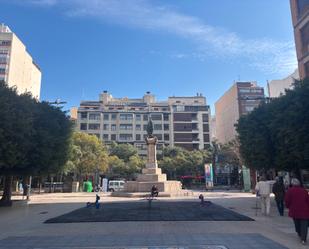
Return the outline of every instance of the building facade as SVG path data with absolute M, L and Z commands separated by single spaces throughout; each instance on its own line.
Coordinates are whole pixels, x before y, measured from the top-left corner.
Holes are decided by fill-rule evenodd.
M 0 24 L 0 80 L 4 80 L 10 87 L 16 86 L 18 93 L 30 92 L 34 97 L 38 99 L 40 98 L 41 78 L 41 73 L 40 69 L 26 50 L 25 46 L 19 39 L 8 27 L 3 24 Z
M 154 128 L 154 134 L 158 139 L 158 151 L 164 146 L 179 146 L 189 150 L 200 149 L 206 148 L 210 145 L 209 120 L 210 110 L 206 103 L 206 98 L 200 94 L 194 97 L 169 97 L 167 101 L 157 102 L 154 95 L 148 92 L 141 99 L 115 98 L 105 90 L 100 96 L 98 101 L 82 101 L 78 109 L 77 122 L 77 130 L 95 135 L 107 143 L 113 142 L 124 143 L 129 143 L 135 146 L 138 150 L 140 155 L 146 155 L 146 146 L 145 139 L 148 120 L 151 118 Z
M 256 82 L 235 82 L 231 88 L 215 103 L 216 127 L 216 137 L 219 143 L 226 143 L 235 138 L 236 134 L 236 130 L 234 125 L 236 124 L 240 116 L 246 114 L 250 112 L 259 105 L 261 101 L 264 101 L 265 97 L 263 88 L 258 86 Z
M 293 28 L 294 26 L 294 33 L 296 49 L 300 79 L 303 79 L 309 76 L 309 0 L 290 0 Z
M 268 83 L 268 95 L 269 97 L 274 98 L 280 97 L 280 96 L 285 94 L 285 90 L 288 89 L 293 89 L 294 86 L 293 85 L 295 82 L 295 80 L 299 80 L 299 76 L 298 69 L 296 69 L 292 74 L 285 78 L 280 80 L 273 80 Z

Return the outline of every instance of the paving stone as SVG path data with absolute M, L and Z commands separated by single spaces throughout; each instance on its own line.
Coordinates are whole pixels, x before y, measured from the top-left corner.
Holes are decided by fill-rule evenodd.
M 128 249 L 181 249 L 254 249 L 258 248 L 269 249 L 287 249 L 287 248 L 258 234 L 206 234 L 203 237 L 191 235 L 183 236 L 175 235 L 174 237 L 166 235 L 149 237 L 139 236 L 132 238 L 131 236 L 103 235 L 90 236 L 90 241 L 88 236 L 61 236 L 21 237 L 11 237 L 1 240 L 0 241 L 0 249 L 73 249 L 121 249 L 119 248 Z

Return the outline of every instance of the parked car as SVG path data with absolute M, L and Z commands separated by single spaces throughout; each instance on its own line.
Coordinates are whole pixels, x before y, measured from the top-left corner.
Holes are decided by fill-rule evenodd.
M 116 191 L 120 191 L 124 189 L 124 185 L 125 181 L 121 180 L 111 180 L 110 182 L 109 180 L 108 186 L 108 190 L 112 192 Z

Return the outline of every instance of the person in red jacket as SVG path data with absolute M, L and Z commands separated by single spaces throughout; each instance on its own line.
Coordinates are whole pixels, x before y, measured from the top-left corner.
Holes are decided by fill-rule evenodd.
M 286 206 L 289 210 L 289 216 L 294 219 L 293 220 L 295 225 L 295 229 L 303 244 L 305 244 L 306 243 L 308 227 L 309 213 L 309 196 L 307 190 L 300 186 L 300 183 L 298 179 L 294 178 L 293 178 L 291 182 L 292 186 L 287 192 L 285 196 L 285 202 Z

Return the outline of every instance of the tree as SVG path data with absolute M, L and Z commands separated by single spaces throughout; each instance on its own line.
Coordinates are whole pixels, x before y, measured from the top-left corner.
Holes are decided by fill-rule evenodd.
M 189 151 L 179 147 L 165 147 L 163 150 L 163 154 L 162 158 L 159 162 L 159 166 L 162 168 L 163 172 L 167 174 L 168 178 L 172 179 L 176 179 L 181 176 L 186 175 L 198 176 L 204 174 L 204 163 L 211 162 L 211 152 L 203 150 L 199 150 Z
M 112 156 L 114 155 L 123 160 L 125 161 L 123 162 L 128 162 L 131 156 L 138 155 L 138 151 L 137 150 L 133 145 L 125 143 L 123 144 L 112 143 L 110 147 L 110 155 Z
M 240 118 L 237 127 L 240 143 L 240 152 L 246 164 L 251 168 L 266 170 L 272 168 L 279 170 L 293 170 L 299 173 L 301 169 L 309 168 L 309 136 L 308 132 L 309 126 L 309 79 L 295 83 L 295 89 L 286 91 L 286 95 L 271 101 L 270 103 L 262 105 L 249 114 Z
M 18 95 L 15 88 L 10 88 L 2 81 L 0 84 L 0 148 L 0 166 L 1 174 L 5 176 L 5 183 L 3 195 L 1 201 L 1 205 L 11 205 L 11 185 L 13 176 L 28 175 L 32 174 L 59 170 L 64 164 L 67 158 L 68 144 L 68 138 L 70 135 L 72 125 L 67 116 L 60 109 L 53 107 L 46 103 L 40 103 L 29 94 L 24 94 Z
M 91 174 L 95 172 L 102 173 L 106 172 L 108 167 L 108 154 L 106 149 L 103 143 L 95 136 L 80 132 L 74 132 L 72 137 L 71 144 L 71 149 L 70 158 L 67 166 L 72 168 L 76 176 L 79 180 L 81 184 L 82 178 L 85 175 Z

